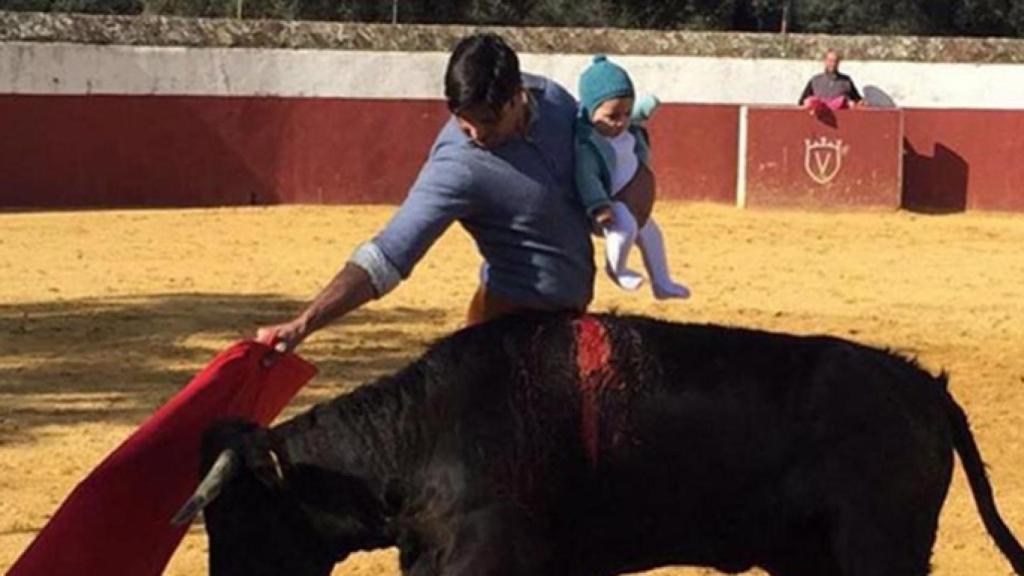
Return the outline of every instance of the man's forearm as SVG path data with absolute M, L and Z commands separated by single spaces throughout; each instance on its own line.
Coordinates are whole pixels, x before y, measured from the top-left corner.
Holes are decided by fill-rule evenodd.
M 300 316 L 304 326 L 304 333 L 309 334 L 318 330 L 366 303 L 376 297 L 376 293 L 368 273 L 361 267 L 348 262 L 343 268 L 319 294 Z

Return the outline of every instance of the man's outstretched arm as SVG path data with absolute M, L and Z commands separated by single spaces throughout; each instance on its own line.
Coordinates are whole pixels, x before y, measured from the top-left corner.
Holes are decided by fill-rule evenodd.
M 348 262 L 329 283 L 297 317 L 288 322 L 259 328 L 257 332 L 257 340 L 275 347 L 280 352 L 291 351 L 310 335 L 316 331 L 356 309 L 377 296 L 368 271 L 356 264 Z
M 279 351 L 291 351 L 310 335 L 373 299 L 382 297 L 394 289 L 412 270 L 415 265 L 452 222 L 466 213 L 468 205 L 465 192 L 470 187 L 467 169 L 443 155 L 428 161 L 405 201 L 382 231 L 372 240 L 359 246 L 342 269 L 299 315 L 289 322 L 260 328 L 257 332 L 257 340 L 277 347 Z

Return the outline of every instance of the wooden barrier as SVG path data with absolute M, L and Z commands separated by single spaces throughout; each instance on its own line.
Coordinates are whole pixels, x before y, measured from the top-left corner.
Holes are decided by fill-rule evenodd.
M 741 164 L 736 203 L 742 206 L 823 209 L 865 208 L 898 209 L 901 204 L 902 174 L 902 110 L 859 110 L 827 111 L 814 114 L 796 107 L 745 107 L 741 112 Z
M 0 206 L 37 208 L 202 206 L 289 203 L 399 203 L 405 197 L 448 113 L 440 100 L 126 95 L 0 95 Z M 1024 164 L 1020 164 L 1024 111 L 964 110 L 855 110 L 817 118 L 796 107 L 748 107 L 672 103 L 663 105 L 650 123 L 654 166 L 660 198 L 728 203 L 744 206 L 819 209 L 907 209 L 944 212 L 970 209 L 1024 211 Z
M 1024 211 L 1024 164 L 1020 161 L 1024 150 L 1024 111 L 974 110 L 937 110 L 911 109 L 906 111 L 905 152 L 905 183 L 904 204 L 907 208 L 932 212 L 958 212 L 968 209 L 1014 211 Z
M 398 203 L 404 198 L 448 113 L 441 101 L 182 96 L 6 96 L 0 100 L 0 207 L 32 207 L 203 206 L 290 203 Z
M 327 204 L 402 202 L 417 175 L 441 126 L 450 116 L 442 101 L 437 100 L 121 95 L 0 95 L 0 207 L 43 207 L 196 206 L 292 203 Z M 651 122 L 655 169 L 661 198 L 732 203 L 735 183 L 737 107 L 664 105 Z
M 739 107 L 727 105 L 689 105 L 667 104 L 660 107 L 650 124 L 654 170 L 658 187 L 658 194 L 661 198 L 729 203 L 734 203 L 737 164 Z

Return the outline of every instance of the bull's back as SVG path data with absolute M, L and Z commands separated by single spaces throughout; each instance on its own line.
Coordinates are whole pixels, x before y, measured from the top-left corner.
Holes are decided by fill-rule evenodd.
M 582 493 L 592 506 L 590 528 L 583 536 L 596 551 L 647 561 L 665 554 L 693 562 L 739 569 L 788 540 L 827 530 L 818 524 L 842 504 L 836 499 L 867 490 L 893 490 L 931 510 L 944 496 L 952 463 L 949 431 L 942 405 L 942 384 L 903 358 L 858 344 L 830 337 L 801 337 L 722 327 L 672 324 L 647 319 L 604 317 L 613 346 L 617 376 L 624 383 L 610 407 L 619 413 L 601 414 L 605 445 L 591 465 L 589 490 Z M 935 490 L 909 494 L 923 482 L 935 484 Z
M 828 531 L 824 523 L 851 495 L 889 491 L 894 501 L 911 501 L 930 511 L 942 502 L 951 469 L 951 447 L 940 383 L 905 359 L 837 338 L 795 336 L 717 326 L 678 324 L 633 317 L 566 315 L 508 319 L 458 333 L 428 353 L 424 362 L 441 367 L 450 381 L 438 382 L 435 396 L 448 405 L 438 432 L 450 461 L 459 461 L 481 494 L 512 494 L 522 504 L 551 512 L 552 536 L 567 550 L 576 550 L 580 566 L 597 569 L 588 560 L 630 571 L 670 563 L 693 563 L 740 569 L 773 550 Z M 935 489 L 909 493 L 929 482 Z

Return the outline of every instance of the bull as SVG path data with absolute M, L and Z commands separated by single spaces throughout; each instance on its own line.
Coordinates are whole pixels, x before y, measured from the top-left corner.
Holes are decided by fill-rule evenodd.
M 212 576 L 257 575 L 325 576 L 352 551 L 398 546 L 402 573 L 411 576 L 612 575 L 670 565 L 697 565 L 734 573 L 758 566 L 773 576 L 919 576 L 928 574 L 939 514 L 951 480 L 954 450 L 959 455 L 984 526 L 1017 574 L 1024 574 L 1024 551 L 998 513 L 984 467 L 964 412 L 947 390 L 946 374 L 936 377 L 898 354 L 827 336 L 797 336 L 721 326 L 677 324 L 639 317 L 545 315 L 511 318 L 460 331 L 434 344 L 423 356 L 395 374 L 363 386 L 268 430 L 239 422 L 218 424 L 205 435 L 202 471 L 210 471 L 176 521 L 187 521 L 204 505 Z

